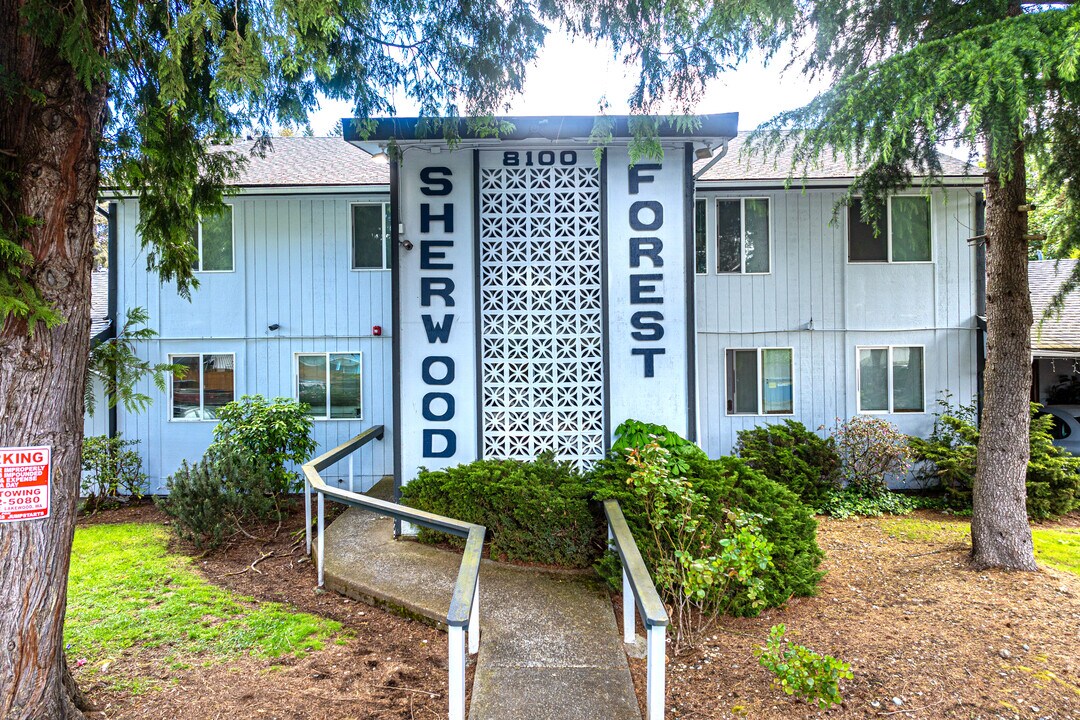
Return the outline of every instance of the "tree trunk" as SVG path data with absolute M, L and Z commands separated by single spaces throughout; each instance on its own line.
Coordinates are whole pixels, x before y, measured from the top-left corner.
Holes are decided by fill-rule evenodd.
M 88 89 L 57 49 L 28 31 L 20 12 L 24 0 L 0 0 L 0 69 L 22 86 L 16 93 L 0 95 L 0 172 L 8 189 L 0 206 L 0 222 L 35 258 L 25 276 L 67 321 L 51 330 L 4 317 L 0 337 L 0 447 L 51 445 L 53 466 L 49 518 L 0 524 L 0 717 L 5 720 L 82 718 L 62 650 L 68 572 L 80 478 L 83 425 L 83 394 L 89 347 L 90 272 L 92 267 L 92 230 L 99 175 L 99 146 L 104 120 L 106 84 L 102 77 Z M 100 52 L 105 48 L 107 2 L 88 1 L 86 26 Z M 19 232 L 14 222 L 21 216 L 35 219 L 30 227 Z M 25 89 L 43 94 L 34 101 Z
M 1018 142 L 1013 150 L 1013 172 L 1003 179 L 1003 169 L 992 161 L 988 162 L 986 191 L 987 279 L 987 360 L 984 381 L 984 403 L 981 417 L 971 526 L 973 566 L 978 570 L 992 567 L 1016 570 L 1037 570 L 1026 508 L 1026 477 L 1030 448 L 1029 442 L 1031 370 L 1030 339 L 1032 316 L 1028 282 L 1026 215 L 1017 208 L 1026 202 L 1026 180 L 1023 143 Z M 987 157 L 993 158 L 988 141 Z

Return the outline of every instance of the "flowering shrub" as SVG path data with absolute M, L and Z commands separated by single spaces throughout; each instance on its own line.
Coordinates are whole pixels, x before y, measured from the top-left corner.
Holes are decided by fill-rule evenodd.
M 907 437 L 888 421 L 873 416 L 859 415 L 844 421 L 839 421 L 832 434 L 841 460 L 841 475 L 846 485 L 858 494 L 870 497 L 887 493 L 886 476 L 904 476 L 911 467 L 913 458 Z

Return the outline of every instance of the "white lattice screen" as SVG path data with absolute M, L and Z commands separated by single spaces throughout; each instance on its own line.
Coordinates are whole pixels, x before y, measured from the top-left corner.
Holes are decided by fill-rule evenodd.
M 486 458 L 530 458 L 552 449 L 558 458 L 584 465 L 602 456 L 604 427 L 603 326 L 600 221 L 600 180 L 591 153 L 582 153 L 583 160 L 572 165 L 541 167 L 490 167 L 504 161 L 502 153 L 482 153 L 480 183 L 480 305 L 482 337 L 483 449 Z

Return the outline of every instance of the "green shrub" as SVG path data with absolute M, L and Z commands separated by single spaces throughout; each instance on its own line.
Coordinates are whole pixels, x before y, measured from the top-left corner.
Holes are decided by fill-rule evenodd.
M 915 459 L 924 463 L 923 478 L 940 481 L 950 508 L 963 511 L 970 509 L 972 489 L 975 477 L 979 432 L 974 422 L 974 413 L 965 407 L 954 409 L 943 399 L 942 411 L 937 414 L 932 434 L 926 439 L 915 437 L 909 438 Z M 1058 517 L 1080 507 L 1080 460 L 1054 445 L 1051 433 L 1054 421 L 1053 416 L 1038 413 L 1039 405 L 1033 403 L 1030 431 L 1030 456 L 1027 468 L 1027 511 L 1030 518 L 1040 520 Z
M 140 440 L 124 440 L 120 434 L 112 438 L 105 436 L 85 437 L 83 443 L 81 488 L 87 509 L 92 511 L 110 504 L 118 503 L 122 495 L 134 499 L 141 499 L 147 487 L 147 476 L 142 469 L 142 460 L 136 449 Z
M 158 504 L 173 520 L 173 527 L 178 536 L 193 543 L 199 550 L 213 550 L 234 534 L 243 532 L 246 525 L 280 519 L 276 479 L 271 461 L 262 457 L 249 457 L 234 448 L 210 449 L 201 461 L 191 465 L 183 461 L 180 469 L 167 480 L 168 495 L 158 500 Z
M 758 647 L 755 651 L 760 665 L 774 674 L 776 683 L 789 695 L 793 695 L 822 709 L 841 704 L 842 698 L 839 689 L 839 680 L 853 678 L 850 665 L 831 656 L 813 652 L 806 647 L 785 641 L 786 626 L 780 624 L 772 627 L 766 645 Z
M 589 492 L 580 473 L 569 463 L 554 461 L 550 452 L 531 462 L 508 460 L 483 460 L 442 470 L 424 470 L 402 489 L 401 504 L 487 527 L 492 556 L 506 560 L 575 567 L 589 567 L 602 549 L 599 523 L 589 506 Z M 421 529 L 419 539 L 426 542 L 448 541 L 459 546 L 464 540 Z
M 764 585 L 759 596 L 751 597 L 744 588 L 735 588 L 725 602 L 729 612 L 739 615 L 755 615 L 764 607 L 778 606 L 793 596 L 813 595 L 822 573 L 817 570 L 823 555 L 816 542 L 816 521 L 811 512 L 794 493 L 755 470 L 738 458 L 707 459 L 703 454 L 689 458 L 684 479 L 692 490 L 704 499 L 700 502 L 702 521 L 722 525 L 727 522 L 728 512 L 736 509 L 763 517 L 762 535 L 771 546 L 772 565 L 759 572 Z M 645 561 L 650 568 L 658 568 L 662 554 L 653 539 L 642 500 L 628 483 L 632 468 L 624 459 L 613 453 L 596 465 L 591 473 L 591 482 L 596 499 L 614 498 L 618 500 Z M 620 581 L 617 563 L 606 560 L 596 565 L 597 571 L 617 588 Z M 673 433 L 663 428 L 665 437 Z
M 614 442 L 610 451 L 621 458 L 626 458 L 626 452 L 631 449 L 641 449 L 653 442 L 668 451 L 669 472 L 677 476 L 685 475 L 688 469 L 688 462 L 692 459 L 706 459 L 707 455 L 697 445 L 669 430 L 666 426 L 629 419 L 627 419 L 616 428 Z
M 840 475 L 840 459 L 833 438 L 822 438 L 810 431 L 800 422 L 787 420 L 782 424 L 769 424 L 738 432 L 738 439 L 735 451 L 748 465 L 772 480 L 786 486 L 798 495 L 806 505 L 812 508 L 820 507 L 830 492 L 838 487 Z
M 259 395 L 245 396 L 238 401 L 232 401 L 217 411 L 218 422 L 214 428 L 214 442 L 210 447 L 216 451 L 234 449 L 245 458 L 265 460 L 270 470 L 269 489 L 277 497 L 300 489 L 299 475 L 287 467 L 288 463 L 301 464 L 308 461 L 318 447 L 312 436 L 313 420 L 307 413 L 309 406 L 287 398 L 275 398 L 272 402 Z
M 818 513 L 840 519 L 844 519 L 855 516 L 874 517 L 885 515 L 903 515 L 912 513 L 920 504 L 916 499 L 902 494 L 889 491 L 868 494 L 856 487 L 848 487 L 838 490 L 829 491 L 818 510 Z
M 670 451 L 651 441 L 641 449 L 629 448 L 626 461 L 631 468 L 628 484 L 643 506 L 646 526 L 651 533 L 649 543 L 658 550 L 651 566 L 657 587 L 672 613 L 674 651 L 677 655 L 683 646 L 693 646 L 721 613 L 725 612 L 737 592 L 741 592 L 753 609 L 763 605 L 764 581 L 760 574 L 771 565 L 771 547 L 760 529 L 768 521 L 759 515 L 737 509 L 726 509 L 724 522 L 714 522 L 707 517 L 708 500 L 693 489 L 688 481 L 670 472 Z

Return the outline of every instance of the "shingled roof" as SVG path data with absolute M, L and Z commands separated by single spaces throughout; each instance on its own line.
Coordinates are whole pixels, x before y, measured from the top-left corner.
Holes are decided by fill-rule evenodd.
M 228 149 L 248 156 L 248 162 L 235 185 L 243 187 L 348 186 L 389 184 L 389 167 L 387 163 L 374 161 L 370 154 L 338 137 L 274 137 L 264 157 L 251 154 L 255 141 L 242 141 L 231 144 Z
M 747 181 L 774 180 L 782 183 L 789 174 L 792 158 L 788 150 L 776 157 L 765 160 L 755 155 L 749 158 L 741 156 L 750 132 L 741 132 L 729 143 L 727 155 L 710 168 L 698 181 Z M 806 177 L 811 180 L 855 178 L 857 169 L 847 163 L 841 155 L 835 158 L 827 156 L 820 159 L 816 165 L 806 171 Z M 943 174 L 947 178 L 971 177 L 981 179 L 981 169 L 945 154 L 939 153 Z M 709 161 L 698 161 L 695 165 L 695 171 L 699 170 Z
M 1029 284 L 1034 320 L 1031 336 L 1032 352 L 1071 350 L 1080 351 L 1080 294 L 1074 292 L 1066 297 L 1064 306 L 1059 314 L 1040 322 L 1044 312 L 1063 283 L 1072 273 L 1080 261 L 1073 259 L 1034 261 L 1029 262 Z

